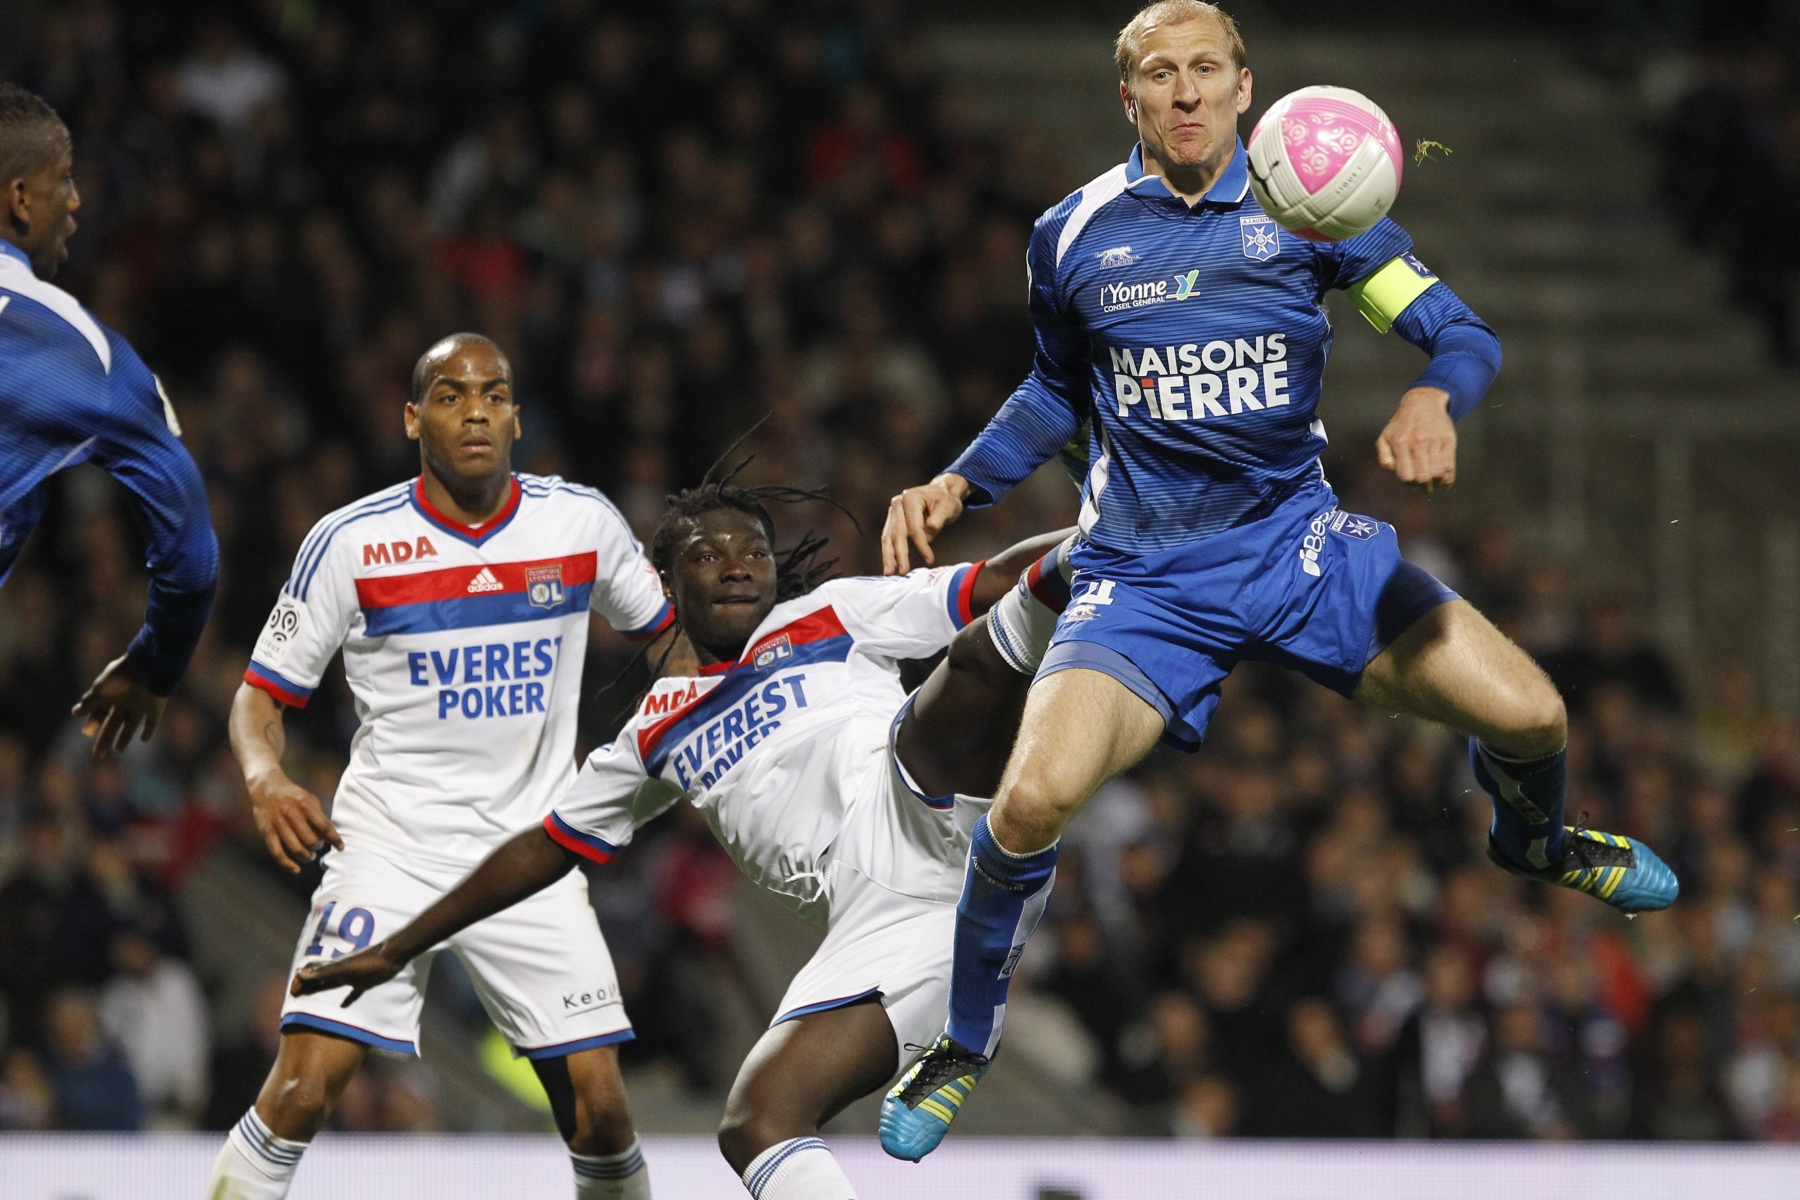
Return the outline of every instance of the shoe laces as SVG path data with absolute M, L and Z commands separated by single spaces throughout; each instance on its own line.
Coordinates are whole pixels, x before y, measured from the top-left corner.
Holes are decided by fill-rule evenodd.
M 924 1051 L 915 1066 L 910 1080 L 901 1090 L 899 1098 L 910 1107 L 948 1083 L 986 1067 L 991 1057 L 967 1050 L 946 1038 L 928 1048 L 907 1044 L 906 1051 Z

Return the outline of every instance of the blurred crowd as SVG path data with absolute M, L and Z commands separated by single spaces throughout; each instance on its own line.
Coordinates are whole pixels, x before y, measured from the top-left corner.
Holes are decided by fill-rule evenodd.
M 828 486 L 853 517 L 821 507 L 780 514 L 790 530 L 828 533 L 842 572 L 880 569 L 873 538 L 888 494 L 945 466 L 1030 366 L 1022 264 L 1031 219 L 1080 182 L 1035 134 L 986 128 L 968 85 L 935 71 L 906 12 L 879 0 L 361 4 L 275 0 L 223 8 L 80 1 L 25 5 L 0 50 L 0 71 L 57 104 L 75 133 L 83 226 L 60 279 L 160 372 L 210 487 L 224 563 L 215 620 L 153 743 L 96 766 L 65 713 L 88 679 L 127 642 L 143 613 L 142 546 L 115 488 L 95 471 L 67 473 L 36 542 L 0 598 L 0 1128 L 224 1128 L 247 1107 L 273 1055 L 282 979 L 265 979 L 232 1011 L 189 906 L 211 862 L 263 863 L 223 724 L 251 645 L 304 534 L 326 511 L 417 470 L 400 422 L 412 361 L 434 338 L 463 327 L 490 334 L 512 355 L 525 419 L 519 466 L 603 486 L 645 535 L 663 499 L 728 453 L 755 479 Z M 1574 710 L 1570 814 L 1650 840 L 1680 869 L 1685 897 L 1674 911 L 1627 923 L 1591 899 L 1512 881 L 1483 860 L 1487 808 L 1456 742 L 1435 729 L 1361 710 L 1293 677 L 1241 669 L 1202 755 L 1159 757 L 1102 793 L 1071 833 L 1051 915 L 1026 961 L 1014 1052 L 1071 1085 L 1097 1080 L 1116 1099 L 1121 1128 L 1184 1135 L 1800 1138 L 1800 751 L 1791 728 L 1763 717 L 1752 672 L 1726 665 L 1693 696 L 1613 597 L 1579 602 L 1556 567 L 1521 560 L 1503 530 L 1440 530 L 1433 507 L 1347 462 L 1333 467 L 1355 504 L 1398 525 L 1408 555 L 1479 603 L 1553 672 Z M 734 958 L 733 869 L 697 820 L 662 820 L 593 889 L 639 1032 L 629 1060 L 671 1062 L 694 1090 L 717 1090 L 722 1017 L 707 1006 Z M 380 1059 L 360 1077 L 333 1120 L 346 1130 L 427 1129 L 441 1123 L 429 1067 Z M 333 793 L 356 714 L 337 672 L 289 722 L 289 773 L 323 797 Z M 1073 491 L 1053 468 L 946 540 L 945 554 L 969 557 L 1073 519 Z M 599 631 L 588 659 L 589 693 L 629 668 L 629 650 Z M 583 746 L 606 737 L 624 695 L 586 705 Z
M 1787 369 L 1800 368 L 1800 329 L 1796 328 L 1796 291 L 1800 289 L 1800 260 L 1782 235 L 1800 209 L 1800 9 L 1766 0 L 1734 0 L 1710 6 L 1666 5 L 1642 31 L 1644 39 L 1638 55 L 1662 164 L 1661 196 L 1690 244 L 1707 248 L 1725 260 L 1731 298 L 1757 319 L 1772 357 Z

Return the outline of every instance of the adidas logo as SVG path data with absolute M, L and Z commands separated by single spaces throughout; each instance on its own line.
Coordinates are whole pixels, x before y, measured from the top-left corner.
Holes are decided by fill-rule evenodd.
M 489 568 L 483 567 L 480 571 L 470 582 L 466 591 L 471 594 L 493 592 L 504 590 L 505 585 L 494 576 Z

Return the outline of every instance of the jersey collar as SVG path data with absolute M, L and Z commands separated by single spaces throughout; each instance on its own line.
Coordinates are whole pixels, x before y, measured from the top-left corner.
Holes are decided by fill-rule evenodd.
M 9 256 L 16 259 L 30 269 L 32 265 L 29 258 L 24 251 L 4 239 L 0 239 L 0 255 Z
M 510 523 L 518 510 L 522 494 L 521 486 L 515 474 L 511 479 L 509 497 L 500 511 L 479 525 L 469 526 L 456 521 L 441 512 L 429 501 L 423 488 L 422 476 L 415 478 L 411 491 L 411 500 L 422 516 L 445 532 L 478 547 Z
M 1249 192 L 1249 172 L 1246 148 L 1240 137 L 1235 143 L 1233 155 L 1218 179 L 1201 200 L 1199 204 L 1229 206 L 1241 203 Z M 1169 190 L 1161 177 L 1147 173 L 1143 166 L 1143 149 L 1141 143 L 1135 146 L 1126 164 L 1127 189 L 1139 197 L 1171 201 L 1186 206 L 1186 201 Z

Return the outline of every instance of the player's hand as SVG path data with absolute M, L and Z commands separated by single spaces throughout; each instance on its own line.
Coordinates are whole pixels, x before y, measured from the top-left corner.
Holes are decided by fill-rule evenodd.
M 120 656 L 105 667 L 70 711 L 83 719 L 82 734 L 93 739 L 92 756 L 102 761 L 109 752 L 123 753 L 135 734 L 148 741 L 157 728 L 166 704 L 166 698 L 154 695 L 135 676 L 125 656 Z
M 883 570 L 888 575 L 902 574 L 910 569 L 909 541 L 916 546 L 925 565 L 935 565 L 935 557 L 930 544 L 932 539 L 961 514 L 969 485 L 962 476 L 947 472 L 924 485 L 908 488 L 891 499 L 882 534 Z
M 291 873 L 299 873 L 301 862 L 311 862 L 326 841 L 339 851 L 344 848 L 343 841 L 316 797 L 276 769 L 247 780 L 255 823 L 276 863 Z
M 1441 389 L 1418 386 L 1404 393 L 1396 412 L 1377 439 L 1376 446 L 1380 466 L 1393 472 L 1401 482 L 1430 492 L 1452 486 L 1455 480 L 1457 435 L 1454 423 L 1448 414 L 1449 394 Z
M 335 961 L 310 964 L 297 971 L 290 985 L 290 996 L 297 997 L 347 986 L 352 990 L 342 1003 L 342 1007 L 348 1007 L 366 991 L 392 979 L 404 968 L 405 963 L 390 956 L 387 949 L 388 942 L 384 941 Z

